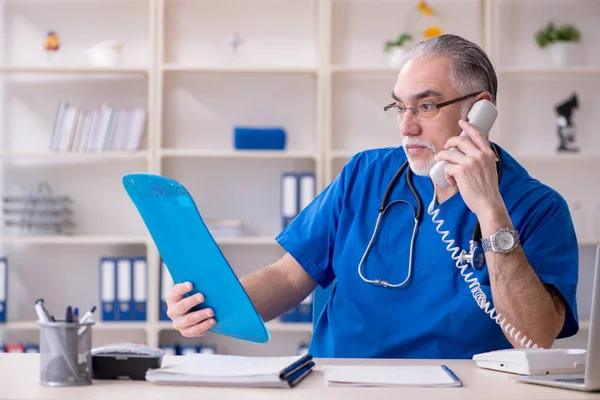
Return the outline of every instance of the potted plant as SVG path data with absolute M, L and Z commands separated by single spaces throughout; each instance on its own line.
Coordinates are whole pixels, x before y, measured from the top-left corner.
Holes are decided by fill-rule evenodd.
M 567 67 L 573 64 L 575 57 L 575 52 L 577 45 L 581 39 L 580 31 L 573 25 L 567 24 L 560 26 L 556 26 L 553 22 L 549 22 L 546 27 L 537 31 L 535 37 L 537 45 L 542 49 L 548 48 L 552 64 L 556 67 Z
M 389 64 L 393 67 L 397 67 L 401 66 L 404 62 L 407 52 L 405 46 L 406 42 L 412 40 L 412 36 L 408 33 L 405 32 L 400 34 L 395 40 L 390 40 L 386 41 L 385 46 L 385 51 L 391 53 L 389 60 Z
M 410 7 L 401 26 L 402 30 L 396 39 L 386 41 L 384 48 L 385 52 L 390 52 L 389 65 L 393 67 L 401 67 L 405 60 L 408 52 L 408 42 L 414 40 L 427 39 L 441 34 L 442 30 L 435 21 L 440 18 L 437 13 L 426 0 L 421 0 L 416 3 L 415 7 Z M 425 25 L 417 29 L 417 25 L 424 21 Z

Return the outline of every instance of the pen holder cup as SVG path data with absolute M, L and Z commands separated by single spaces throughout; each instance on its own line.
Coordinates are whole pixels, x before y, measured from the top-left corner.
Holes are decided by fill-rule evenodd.
M 82 324 L 75 322 L 39 322 L 40 328 L 40 384 L 48 386 L 73 386 L 90 385 L 92 381 L 92 357 L 91 353 L 92 343 L 92 328 L 93 322 L 87 322 Z

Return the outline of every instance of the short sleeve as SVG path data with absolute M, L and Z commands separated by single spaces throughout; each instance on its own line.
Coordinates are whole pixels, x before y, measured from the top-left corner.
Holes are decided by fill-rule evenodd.
M 345 193 L 345 180 L 346 172 L 354 163 L 353 157 L 344 167 L 340 174 L 307 206 L 290 222 L 276 238 L 277 242 L 294 258 L 321 287 L 326 288 L 335 278 L 332 266 L 332 261 L 337 230 L 343 206 Z
M 543 283 L 553 285 L 564 298 L 566 309 L 566 315 L 564 325 L 557 338 L 569 337 L 576 334 L 579 329 L 576 293 L 578 279 L 579 257 L 579 249 L 576 235 L 567 203 L 556 192 L 553 196 L 538 203 L 538 210 L 531 215 L 535 222 L 527 229 L 526 237 L 522 239 L 522 245 L 528 261 Z

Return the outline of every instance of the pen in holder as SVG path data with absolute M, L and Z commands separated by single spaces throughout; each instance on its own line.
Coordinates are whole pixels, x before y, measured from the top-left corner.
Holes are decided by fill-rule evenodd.
M 92 358 L 91 354 L 92 340 L 92 326 L 94 322 L 79 323 L 75 322 L 43 322 L 39 321 L 40 329 L 40 384 L 50 386 L 73 386 L 88 385 L 92 383 Z

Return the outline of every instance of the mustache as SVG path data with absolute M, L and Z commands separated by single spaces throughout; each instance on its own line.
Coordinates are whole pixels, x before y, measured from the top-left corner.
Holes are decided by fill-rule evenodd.
M 406 151 L 407 146 L 422 146 L 427 148 L 433 152 L 433 153 L 437 153 L 437 150 L 434 144 L 430 142 L 420 138 L 408 136 L 405 136 L 403 139 L 402 145 Z

